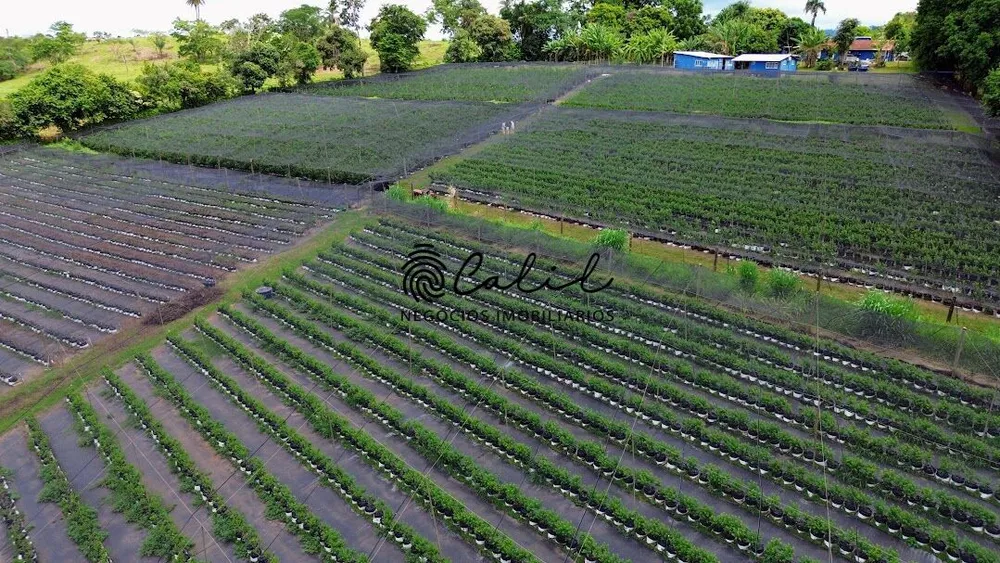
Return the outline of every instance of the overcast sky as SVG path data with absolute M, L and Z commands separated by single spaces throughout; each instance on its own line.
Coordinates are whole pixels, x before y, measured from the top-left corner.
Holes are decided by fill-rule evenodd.
M 182 0 L 3 0 L 6 5 L 0 9 L 0 33 L 11 35 L 29 35 L 46 30 L 56 20 L 68 20 L 78 30 L 88 32 L 103 31 L 118 35 L 131 35 L 132 29 L 168 31 L 174 18 L 194 19 L 194 11 Z M 883 0 L 875 3 L 865 0 L 826 0 L 828 12 L 817 17 L 817 25 L 823 28 L 833 28 L 840 19 L 855 17 L 865 24 L 880 24 L 886 22 L 897 12 L 915 10 L 918 0 Z M 207 0 L 201 11 L 204 19 L 214 24 L 233 18 L 244 19 L 256 13 L 263 12 L 276 16 L 286 9 L 306 3 L 325 7 L 325 2 L 317 0 Z M 754 6 L 779 8 L 790 16 L 800 16 L 808 21 L 808 17 L 801 13 L 805 0 L 751 0 Z M 367 24 L 386 0 L 369 0 L 363 11 L 362 21 Z M 432 0 L 396 0 L 418 13 L 424 13 Z M 713 13 L 732 0 L 703 0 L 706 12 Z M 491 13 L 498 13 L 500 0 L 481 0 Z M 430 29 L 427 38 L 441 38 L 439 29 Z

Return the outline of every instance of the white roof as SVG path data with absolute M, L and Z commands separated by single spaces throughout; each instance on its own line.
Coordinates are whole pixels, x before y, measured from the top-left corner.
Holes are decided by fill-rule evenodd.
M 792 56 L 791 54 L 744 54 L 738 56 L 733 59 L 734 62 L 780 62 Z
M 686 55 L 700 58 L 721 59 L 729 59 L 734 57 L 724 55 L 699 51 L 675 51 L 673 55 Z

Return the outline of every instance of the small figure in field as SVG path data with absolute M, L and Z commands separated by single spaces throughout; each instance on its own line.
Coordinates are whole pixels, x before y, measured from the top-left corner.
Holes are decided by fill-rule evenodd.
M 515 128 L 515 122 L 512 120 L 510 123 L 509 131 L 512 133 L 514 132 Z
M 505 121 L 506 122 L 502 122 L 501 134 L 503 135 L 507 135 L 507 122 Z

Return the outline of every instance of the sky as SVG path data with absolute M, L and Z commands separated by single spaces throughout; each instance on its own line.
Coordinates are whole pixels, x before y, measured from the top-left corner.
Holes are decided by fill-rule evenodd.
M 169 31 L 175 18 L 194 19 L 194 11 L 182 0 L 88 0 L 32 0 L 28 1 L 4 0 L 7 5 L 0 9 L 0 33 L 7 35 L 30 35 L 45 31 L 54 21 L 63 20 L 72 23 L 77 30 L 89 33 L 102 31 L 121 36 L 132 36 L 135 29 L 150 31 Z M 853 16 L 868 26 L 886 23 L 896 12 L 916 10 L 917 0 L 884 0 L 873 3 L 867 0 L 826 0 L 827 13 L 818 15 L 816 24 L 822 28 L 832 28 L 842 19 Z M 325 7 L 326 2 L 314 0 L 207 0 L 201 10 L 203 19 L 214 24 L 233 18 L 244 19 L 256 13 L 264 12 L 276 17 L 284 10 L 306 3 Z M 790 16 L 799 16 L 809 20 L 802 12 L 805 0 L 751 0 L 753 6 L 779 8 Z M 368 0 L 362 14 L 362 21 L 366 24 L 374 17 L 380 5 L 390 0 Z M 430 6 L 432 0 L 394 0 L 421 14 Z M 707 14 L 715 12 L 733 0 L 703 0 Z M 498 13 L 501 0 L 480 0 L 492 14 Z M 442 38 L 440 29 L 433 27 L 428 30 L 427 38 L 432 39 Z

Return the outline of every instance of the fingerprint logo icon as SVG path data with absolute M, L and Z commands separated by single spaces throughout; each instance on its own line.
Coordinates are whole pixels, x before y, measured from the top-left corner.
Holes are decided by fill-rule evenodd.
M 440 259 L 440 256 L 431 244 L 416 244 L 414 250 L 407 255 L 408 260 L 403 267 L 403 290 L 417 302 L 430 301 L 440 298 L 444 293 L 446 268 Z

